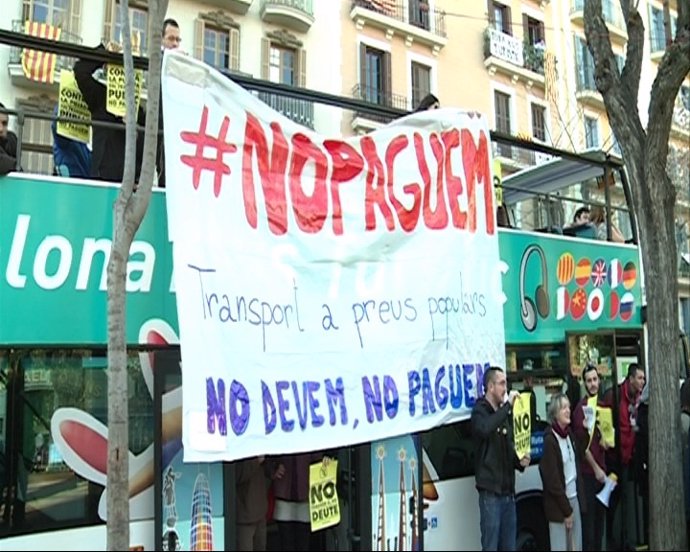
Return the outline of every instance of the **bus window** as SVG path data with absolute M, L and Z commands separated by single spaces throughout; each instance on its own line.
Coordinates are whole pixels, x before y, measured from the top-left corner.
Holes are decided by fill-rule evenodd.
M 615 357 L 613 333 L 587 333 L 585 334 L 569 334 L 567 340 L 568 345 L 569 371 L 571 376 L 578 382 L 577 393 L 570 396 L 571 403 L 578 400 L 586 394 L 582 377 L 583 368 L 589 363 L 596 365 L 600 380 L 600 394 L 614 386 L 614 367 Z
M 3 383 L 0 393 L 1 416 L 8 431 L 4 449 L 7 466 L 0 531 L 4 534 L 22 534 L 102 523 L 99 512 L 104 512 L 105 504 L 100 504 L 107 461 L 107 360 L 105 351 L 77 350 L 22 350 L 4 354 L 0 370 Z M 129 381 L 130 449 L 133 455 L 141 453 L 153 440 L 152 399 L 140 369 L 138 356 L 135 352 L 128 360 Z
M 471 424 L 470 419 L 457 423 L 439 427 L 422 434 L 422 443 L 428 459 L 436 473 L 430 475 L 433 481 L 444 480 L 474 475 L 474 445 L 472 437 Z

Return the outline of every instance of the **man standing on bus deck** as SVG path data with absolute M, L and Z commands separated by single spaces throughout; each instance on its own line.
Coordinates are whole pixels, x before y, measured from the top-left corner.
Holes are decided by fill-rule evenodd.
M 531 463 L 529 453 L 518 460 L 514 446 L 512 415 L 512 406 L 519 393 L 513 390 L 506 398 L 507 381 L 504 371 L 497 367 L 491 367 L 484 373 L 483 382 L 484 396 L 477 401 L 473 409 L 471 418 L 472 430 L 475 442 L 475 481 L 479 496 L 481 543 L 483 551 L 514 551 L 516 547 L 516 537 L 517 527 L 515 497 L 515 469 L 522 471 Z

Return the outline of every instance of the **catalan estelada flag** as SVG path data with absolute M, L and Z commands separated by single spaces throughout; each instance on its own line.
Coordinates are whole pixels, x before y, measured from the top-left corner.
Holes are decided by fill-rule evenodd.
M 22 66 L 25 76 L 29 79 L 39 82 L 52 84 L 54 79 L 54 72 L 57 60 L 57 54 L 28 49 L 24 49 L 22 53 Z M 25 21 L 25 34 L 32 36 L 58 41 L 60 38 L 61 31 L 60 27 L 55 26 L 45 23 L 33 21 Z

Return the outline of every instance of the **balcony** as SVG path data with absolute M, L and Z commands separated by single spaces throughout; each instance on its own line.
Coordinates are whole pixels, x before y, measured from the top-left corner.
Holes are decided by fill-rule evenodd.
M 603 98 L 597 89 L 595 82 L 593 62 L 587 62 L 583 63 L 578 63 L 576 67 L 576 90 L 575 95 L 577 100 L 583 104 L 595 108 L 600 109 L 604 108 Z
M 314 22 L 313 7 L 312 0 L 262 0 L 261 4 L 260 13 L 261 18 L 264 22 L 287 28 L 300 33 L 307 33 Z
M 613 0 L 602 0 L 602 7 L 603 17 L 608 29 L 611 40 L 620 44 L 626 43 L 628 38 L 627 31 L 627 27 L 618 2 Z M 584 28 L 584 4 L 585 0 L 572 0 L 571 4 L 570 15 L 571 22 L 578 23 Z
M 314 106 L 312 102 L 264 92 L 258 92 L 258 98 L 272 108 L 294 122 L 314 130 Z
M 488 26 L 484 33 L 484 64 L 491 76 L 498 72 L 507 75 L 515 84 L 522 79 L 529 89 L 535 84 L 544 88 L 545 84 L 544 69 L 544 62 L 545 48 L 540 45 L 534 45 L 522 42 L 517 38 Z
M 377 88 L 368 87 L 358 84 L 353 87 L 352 93 L 352 97 L 356 99 L 366 101 L 370 103 L 380 105 L 384 107 L 405 110 L 409 109 L 408 101 L 407 97 L 395 94 L 385 92 Z M 353 113 L 352 125 L 352 129 L 357 132 L 364 133 L 377 129 L 392 121 L 394 117 L 383 114 L 374 114 L 356 111 Z
M 690 87 L 682 87 L 675 102 L 672 117 L 671 136 L 680 140 L 687 141 L 690 136 Z
M 357 30 L 361 30 L 366 25 L 383 30 L 390 41 L 396 34 L 404 38 L 405 43 L 408 48 L 415 42 L 425 45 L 430 48 L 433 54 L 437 55 L 448 42 L 445 26 L 445 12 L 430 8 L 427 2 L 418 0 L 352 0 L 350 16 L 355 23 Z
M 248 12 L 253 0 L 203 0 L 206 4 L 240 15 L 244 15 Z
M 45 90 L 46 87 L 57 89 L 59 85 L 60 70 L 64 69 L 71 69 L 76 59 L 63 56 L 57 56 L 53 76 L 53 85 L 32 80 L 26 76 L 22 67 L 22 48 L 12 46 L 10 50 L 8 65 L 8 73 L 13 84 L 24 87 L 37 87 Z M 82 44 L 82 38 L 75 34 L 62 29 L 59 40 L 74 44 Z M 12 21 L 12 31 L 14 32 L 25 34 L 24 20 L 16 20 Z

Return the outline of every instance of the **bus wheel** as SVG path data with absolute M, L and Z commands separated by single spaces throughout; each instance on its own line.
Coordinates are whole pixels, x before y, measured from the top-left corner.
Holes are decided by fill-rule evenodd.
M 550 549 L 550 545 L 548 533 L 548 524 L 545 519 L 541 497 L 530 497 L 519 501 L 517 505 L 517 525 L 518 529 L 517 534 L 516 550 L 521 551 L 541 551 Z

